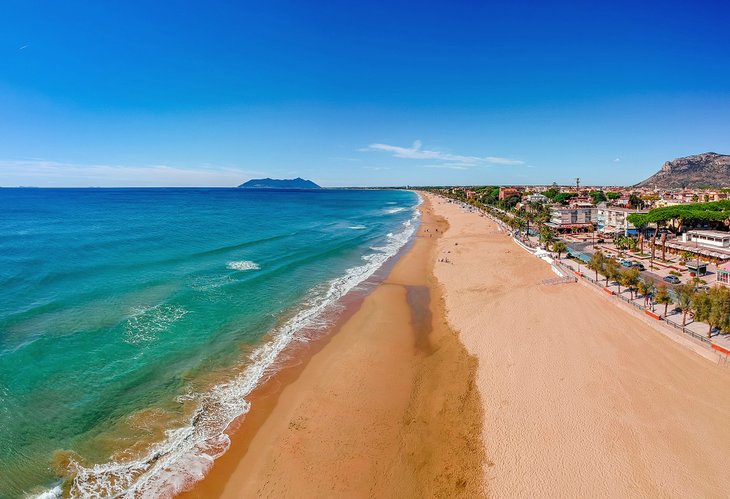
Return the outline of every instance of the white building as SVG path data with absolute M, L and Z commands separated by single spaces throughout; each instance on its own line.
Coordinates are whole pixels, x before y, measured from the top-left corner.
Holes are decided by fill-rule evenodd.
M 625 235 L 635 231 L 636 227 L 627 220 L 628 215 L 636 213 L 648 213 L 648 210 L 639 210 L 630 208 L 614 206 L 609 206 L 604 203 L 600 203 L 597 209 L 596 220 L 597 226 L 599 231 L 610 233 L 617 233 Z
M 525 200 L 530 203 L 535 202 L 543 203 L 547 203 L 549 200 L 547 197 L 542 194 L 538 193 L 534 194 L 531 194 L 527 196 L 526 196 Z
M 563 230 L 577 228 L 587 228 L 596 222 L 596 207 L 570 206 L 572 207 L 550 207 L 550 221 L 545 225 L 557 230 Z
M 682 235 L 682 242 L 694 242 L 700 245 L 708 247 L 730 248 L 730 232 L 726 232 L 710 230 L 690 230 Z

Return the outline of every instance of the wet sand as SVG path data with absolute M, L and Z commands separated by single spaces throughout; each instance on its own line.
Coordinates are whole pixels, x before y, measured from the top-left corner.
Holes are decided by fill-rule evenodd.
M 479 497 L 485 494 L 483 481 L 482 406 L 475 386 L 476 364 L 445 321 L 440 287 L 433 276 L 436 242 L 447 226 L 444 220 L 433 216 L 428 201 L 422 205 L 422 223 L 413 246 L 399 259 L 386 279 L 329 336 L 289 354 L 300 362 L 283 370 L 253 394 L 251 411 L 232 431 L 232 445 L 228 453 L 216 461 L 208 476 L 183 496 L 200 498 L 219 497 Z
M 485 476 L 490 497 L 726 497 L 730 495 L 730 369 L 720 367 L 661 334 L 635 316 L 619 308 L 603 294 L 580 284 L 540 285 L 540 281 L 555 277 L 548 265 L 516 245 L 487 218 L 468 212 L 440 198 L 431 198 L 434 213 L 447 219 L 451 227 L 438 243 L 438 258 L 448 257 L 452 263 L 437 263 L 435 273 L 444 288 L 448 320 L 470 353 L 479 358 L 477 384 L 484 406 Z

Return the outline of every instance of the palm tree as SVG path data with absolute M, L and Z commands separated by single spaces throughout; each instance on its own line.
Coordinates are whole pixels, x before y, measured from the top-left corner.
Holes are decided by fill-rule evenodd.
M 645 306 L 649 296 L 652 292 L 654 288 L 652 283 L 648 281 L 642 279 L 638 279 L 636 286 L 637 293 L 645 297 Z
M 549 227 L 543 226 L 540 229 L 540 242 L 544 244 L 546 249 L 549 249 L 551 244 L 555 241 L 555 237 L 552 230 Z
M 637 248 L 637 240 L 633 238 L 630 237 L 625 239 L 628 247 L 630 251 L 635 252 Z
M 662 284 L 657 290 L 655 297 L 656 302 L 665 306 L 664 312 L 664 316 L 666 317 L 669 303 L 670 305 L 673 301 L 669 292 L 666 285 Z
M 589 269 L 595 271 L 595 281 L 598 282 L 598 273 L 604 271 L 605 257 L 601 251 L 597 251 L 592 255 L 590 260 L 587 265 Z
M 565 252 L 567 250 L 567 246 L 563 241 L 559 240 L 557 240 L 557 241 L 553 243 L 553 251 L 557 252 L 558 254 L 559 261 L 561 257 L 561 253 Z

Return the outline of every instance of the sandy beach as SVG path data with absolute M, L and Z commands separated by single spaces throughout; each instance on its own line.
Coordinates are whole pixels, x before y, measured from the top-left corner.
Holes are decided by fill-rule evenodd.
M 432 195 L 424 195 L 423 220 L 417 239 L 386 278 L 330 336 L 309 348 L 298 365 L 287 368 L 253 395 L 254 408 L 234 433 L 231 451 L 216 462 L 211 473 L 186 496 L 196 497 L 727 497 L 730 480 L 725 468 L 730 456 L 730 371 L 712 363 L 650 327 L 643 320 L 619 308 L 600 293 L 578 284 L 540 285 L 554 275 L 548 265 L 516 245 L 488 219 Z
M 451 227 L 438 243 L 438 257 L 448 257 L 452 263 L 438 263 L 435 272 L 444 289 L 448 320 L 472 355 L 479 359 L 477 383 L 484 406 L 485 476 L 490 497 L 728 497 L 730 477 L 726 470 L 730 455 L 730 371 L 712 363 L 654 330 L 640 319 L 619 308 L 600 293 L 579 284 L 539 285 L 540 281 L 554 276 L 548 265 L 517 246 L 489 220 L 438 198 L 431 198 L 434 213 L 447 219 Z
M 484 490 L 482 464 L 484 460 L 481 440 L 482 408 L 475 386 L 476 359 L 466 353 L 456 334 L 446 325 L 440 289 L 432 274 L 436 256 L 436 242 L 447 224 L 432 214 L 427 202 L 421 207 L 422 222 L 414 244 L 397 262 L 387 277 L 330 336 L 308 347 L 306 352 L 296 352 L 302 362 L 286 368 L 253 395 L 251 411 L 233 432 L 230 452 L 217 460 L 208 476 L 183 496 L 190 497 L 480 497 Z

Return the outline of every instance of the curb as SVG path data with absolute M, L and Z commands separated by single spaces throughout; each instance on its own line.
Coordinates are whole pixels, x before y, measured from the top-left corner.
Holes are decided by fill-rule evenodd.
M 657 320 L 661 320 L 661 317 L 658 315 L 648 310 L 644 310 L 645 314 Z

